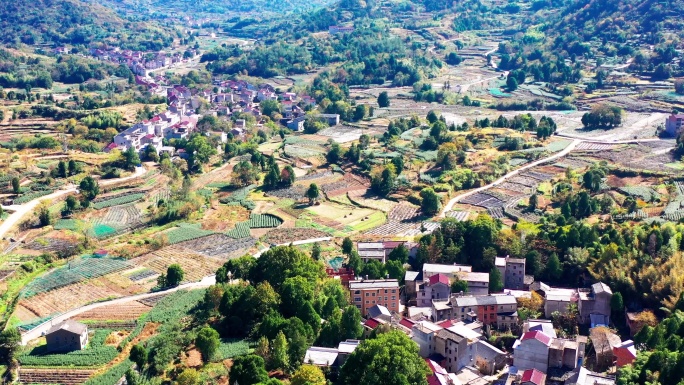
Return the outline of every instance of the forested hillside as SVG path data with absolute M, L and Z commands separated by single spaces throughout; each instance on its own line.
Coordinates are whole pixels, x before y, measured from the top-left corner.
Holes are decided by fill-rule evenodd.
M 657 44 L 664 38 L 663 34 L 669 32 L 682 35 L 681 16 L 684 12 L 684 3 L 676 0 L 629 0 L 625 1 L 609 0 L 575 0 L 568 3 L 561 15 L 563 21 L 554 28 L 561 35 L 568 32 L 581 31 L 585 39 L 598 38 L 621 42 L 629 42 L 636 38 L 635 34 L 645 34 L 645 38 L 652 44 Z
M 171 32 L 150 23 L 131 22 L 120 17 L 115 12 L 96 3 L 88 3 L 77 0 L 33 0 L 31 1 L 0 1 L 0 27 L 3 31 L 0 42 L 7 44 L 59 44 L 87 45 L 94 42 L 111 42 L 125 48 L 148 50 L 157 50 L 169 45 L 173 39 Z

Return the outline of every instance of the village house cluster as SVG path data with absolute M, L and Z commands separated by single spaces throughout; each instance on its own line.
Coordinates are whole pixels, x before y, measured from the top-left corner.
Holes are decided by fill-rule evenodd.
M 117 149 L 124 151 L 131 147 L 141 153 L 149 146 L 154 146 L 157 153 L 167 152 L 174 156 L 174 148 L 163 144 L 164 140 L 187 138 L 197 128 L 197 124 L 203 115 L 213 115 L 225 119 L 232 118 L 230 134 L 239 138 L 246 134 L 247 125 L 244 114 L 255 117 L 257 127 L 265 122 L 260 103 L 269 100 L 278 101 L 282 118 L 279 123 L 295 131 L 302 130 L 307 115 L 306 111 L 316 107 L 315 99 L 307 95 L 301 95 L 291 92 L 277 93 L 271 84 L 254 85 L 245 81 L 235 80 L 218 80 L 214 82 L 214 88 L 210 90 L 194 90 L 181 85 L 166 85 L 167 79 L 162 76 L 157 76 L 153 78 L 136 76 L 136 83 L 147 87 L 149 92 L 166 98 L 168 102 L 168 110 L 148 120 L 139 122 L 116 136 L 106 151 Z M 332 126 L 340 124 L 340 116 L 336 114 L 315 114 L 314 116 Z M 227 140 L 227 133 L 221 133 L 221 140 L 224 144 Z M 202 106 L 206 107 L 199 113 Z
M 588 348 L 595 360 L 591 368 L 603 371 L 611 367 L 619 367 L 633 362 L 637 352 L 632 340 L 623 341 L 607 327 L 610 323 L 612 291 L 602 281 L 585 288 L 554 288 L 525 275 L 525 258 L 496 257 L 495 264 L 504 285 L 504 291 L 497 293 L 489 293 L 489 273 L 473 272 L 472 266 L 425 263 L 421 271 L 406 271 L 403 292 L 397 279 L 371 279 L 355 276 L 351 268 L 327 269 L 329 276 L 338 278 L 349 289 L 351 303 L 358 307 L 364 319 L 363 324 L 367 334 L 382 326 L 403 331 L 415 342 L 431 370 L 428 382 L 432 385 L 456 385 L 497 383 L 531 385 L 615 385 L 615 377 L 588 370 L 584 365 Z M 304 362 L 337 370 L 359 342 L 345 341 L 337 348 L 310 347 Z M 415 258 L 418 245 L 412 242 L 394 241 L 357 242 L 357 251 L 361 259 L 386 262 L 391 252 L 401 244 L 408 249 L 410 258 Z M 576 308 L 578 325 L 589 328 L 590 335 L 559 336 L 550 319 L 554 313 L 567 314 Z M 534 293 L 543 299 L 543 319 L 518 320 L 518 299 L 531 299 Z M 493 331 L 510 332 L 518 336 L 508 351 L 492 345 L 487 339 Z M 453 292 L 452 284 L 459 279 L 467 290 Z
M 134 74 L 141 76 L 147 76 L 148 71 L 161 69 L 170 67 L 171 65 L 186 62 L 189 58 L 180 53 L 153 52 L 149 53 L 145 52 L 128 50 L 123 50 L 118 47 L 106 47 L 104 48 L 92 48 L 88 51 L 91 56 L 100 60 L 107 61 L 118 64 L 124 64 L 128 66 Z M 198 52 L 190 51 L 195 55 Z

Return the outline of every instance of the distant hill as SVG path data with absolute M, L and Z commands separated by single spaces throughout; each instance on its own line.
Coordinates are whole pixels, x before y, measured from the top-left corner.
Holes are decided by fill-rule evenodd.
M 561 35 L 569 32 L 582 34 L 586 40 L 593 38 L 605 38 L 612 41 L 627 42 L 634 38 L 634 34 L 654 34 L 671 32 L 682 36 L 681 19 L 684 15 L 684 2 L 680 0 L 575 0 L 567 3 L 560 14 L 558 21 L 552 28 Z M 656 39 L 654 35 L 654 44 Z
M 0 1 L 0 27 L 3 32 L 0 38 L 0 42 L 7 44 L 25 43 L 30 45 L 43 44 L 49 45 L 78 44 L 88 45 L 97 42 L 107 42 L 128 48 L 151 49 L 159 49 L 170 44 L 173 40 L 170 31 L 150 23 L 133 22 L 118 15 L 111 9 L 105 7 L 94 1 L 88 2 L 77 0 L 32 0 L 28 1 Z
M 231 17 L 237 14 L 251 14 L 251 16 L 273 16 L 294 13 L 305 13 L 331 4 L 338 0 L 104 0 L 99 2 L 123 12 L 129 17 L 145 18 L 188 17 L 195 19 L 208 16 L 219 15 Z

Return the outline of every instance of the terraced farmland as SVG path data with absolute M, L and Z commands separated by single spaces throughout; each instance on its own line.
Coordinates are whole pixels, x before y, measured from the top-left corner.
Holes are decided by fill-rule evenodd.
M 185 273 L 185 281 L 190 282 L 198 281 L 207 276 L 214 274 L 217 269 L 222 266 L 223 262 L 219 259 L 206 257 L 191 250 L 175 245 L 164 248 L 131 260 L 131 263 L 137 266 L 142 266 L 155 271 L 160 274 L 165 274 L 169 266 L 173 264 L 179 264 Z
M 93 201 L 92 207 L 96 209 L 101 209 L 115 206 L 122 205 L 134 202 L 144 198 L 145 194 L 143 193 L 136 192 L 134 193 L 128 193 L 120 194 L 116 196 L 103 198 L 101 200 Z
M 164 233 L 168 238 L 168 242 L 171 244 L 174 244 L 190 240 L 207 236 L 215 233 L 213 231 L 200 229 L 199 225 L 191 224 L 179 224 L 176 228 L 171 230 Z
M 72 319 L 79 321 L 111 321 L 115 320 L 120 321 L 136 321 L 141 315 L 150 311 L 152 307 L 137 301 L 132 301 L 126 303 L 101 307 L 93 310 L 87 311 L 76 316 Z
M 84 383 L 91 376 L 95 373 L 95 370 L 78 370 L 72 369 L 68 370 L 56 369 L 38 369 L 21 367 L 19 370 L 19 376 L 18 381 L 22 384 L 49 384 L 53 385 L 57 384 L 64 385 L 79 385 Z
M 250 248 L 257 242 L 254 238 L 249 237 L 249 232 L 247 229 L 247 236 L 236 239 L 225 234 L 215 234 L 181 243 L 178 246 L 188 249 L 205 256 L 223 259 L 227 259 L 244 254 Z
M 65 286 L 85 280 L 95 278 L 132 267 L 129 263 L 123 259 L 109 258 L 82 258 L 82 259 L 70 262 L 68 266 L 57 269 L 52 272 L 29 283 L 22 291 L 22 297 L 26 298 Z

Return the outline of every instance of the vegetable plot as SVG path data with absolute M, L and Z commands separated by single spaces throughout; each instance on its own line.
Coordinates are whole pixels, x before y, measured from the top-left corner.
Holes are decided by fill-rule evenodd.
M 93 207 L 97 210 L 110 207 L 134 202 L 141 199 L 146 195 L 143 193 L 132 193 L 134 194 L 129 194 L 113 198 L 100 201 L 93 203 Z

